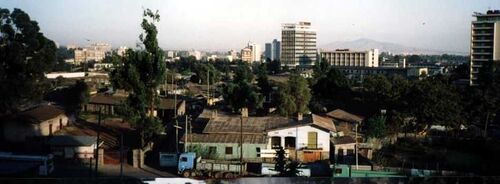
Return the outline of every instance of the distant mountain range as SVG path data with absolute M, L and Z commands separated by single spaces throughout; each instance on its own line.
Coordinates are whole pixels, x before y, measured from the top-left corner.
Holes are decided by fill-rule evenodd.
M 380 52 L 390 52 L 394 54 L 425 54 L 434 55 L 449 54 L 464 55 L 468 55 L 468 53 L 462 52 L 451 51 L 447 51 L 428 49 L 416 48 L 388 42 L 382 42 L 369 39 L 361 38 L 363 39 L 359 39 L 351 41 L 339 41 L 333 42 L 323 45 L 318 48 L 323 49 L 343 49 L 360 50 L 379 49 Z

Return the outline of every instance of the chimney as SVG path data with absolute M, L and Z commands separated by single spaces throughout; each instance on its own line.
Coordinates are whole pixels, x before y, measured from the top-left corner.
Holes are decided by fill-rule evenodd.
M 248 116 L 248 109 L 246 108 L 241 108 L 241 115 L 242 117 L 247 118 Z
M 303 119 L 303 114 L 299 112 L 298 114 L 297 112 L 297 121 L 302 121 Z

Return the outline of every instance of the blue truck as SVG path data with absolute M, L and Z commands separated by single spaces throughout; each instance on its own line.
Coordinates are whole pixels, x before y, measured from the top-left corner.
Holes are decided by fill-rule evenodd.
M 239 176 L 243 176 L 247 174 L 246 169 L 246 163 L 241 163 L 238 161 L 221 161 L 215 160 L 201 159 L 201 157 L 197 157 L 195 152 L 191 152 L 179 154 L 178 167 L 178 173 L 185 177 L 202 177 L 225 178 L 234 178 Z

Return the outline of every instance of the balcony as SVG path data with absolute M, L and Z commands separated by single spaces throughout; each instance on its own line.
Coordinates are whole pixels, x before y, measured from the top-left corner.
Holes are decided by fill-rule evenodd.
M 473 42 L 493 42 L 493 40 L 487 39 L 473 39 Z
M 493 29 L 493 27 L 474 27 L 473 30 L 488 30 Z
M 473 50 L 475 48 L 492 48 L 492 46 L 488 45 L 474 45 L 472 46 Z
M 474 52 L 473 55 L 492 55 L 492 53 L 490 52 Z

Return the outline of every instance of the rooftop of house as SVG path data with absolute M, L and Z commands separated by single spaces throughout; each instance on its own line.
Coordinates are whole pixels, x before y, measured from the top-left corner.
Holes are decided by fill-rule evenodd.
M 341 109 L 336 109 L 332 111 L 331 111 L 326 114 L 327 116 L 334 119 L 335 120 L 350 122 L 360 122 L 364 120 L 364 117 L 358 115 L 352 114 Z
M 22 112 L 17 115 L 17 118 L 20 118 L 27 121 L 31 123 L 40 123 L 64 114 L 65 114 L 65 112 L 61 107 L 50 105 L 42 105 L 35 107 Z
M 111 95 L 103 94 L 98 94 L 91 96 L 89 102 L 91 104 L 95 104 L 112 105 L 116 105 L 120 103 L 125 100 L 125 97 Z
M 240 143 L 240 135 L 238 134 L 222 134 L 216 133 L 218 134 L 188 134 L 187 138 L 187 142 L 200 143 Z M 262 134 L 244 134 L 242 138 L 243 138 L 243 143 L 250 144 L 266 144 L 266 139 L 264 135 Z M 186 135 L 184 135 L 181 140 L 183 143 L 186 139 Z
M 206 118 L 210 118 L 202 133 L 235 133 L 239 134 L 241 130 L 245 134 L 260 134 L 264 133 L 268 130 L 273 130 L 287 128 L 292 127 L 309 125 L 316 126 L 323 129 L 330 131 L 336 132 L 335 124 L 334 126 L 332 119 L 326 117 L 322 117 L 314 114 L 305 117 L 299 121 L 294 118 L 288 118 L 280 116 L 272 115 L 274 116 L 256 117 L 251 116 L 243 119 L 242 120 L 241 115 L 230 114 L 224 113 L 216 113 L 216 111 L 205 110 L 199 117 Z
M 172 109 L 179 108 L 179 106 L 185 101 L 181 99 L 174 100 L 176 99 L 168 98 L 160 98 L 159 109 Z M 178 105 L 175 105 L 176 104 Z
M 48 140 L 48 144 L 52 146 L 90 146 L 96 143 L 97 139 L 95 136 L 70 136 L 65 135 L 61 136 L 53 136 Z
M 351 144 L 356 143 L 355 139 L 353 137 L 349 136 L 343 136 L 339 137 L 335 137 L 331 138 L 331 142 L 334 144 L 338 145 L 343 144 Z
M 243 134 L 260 134 L 264 133 L 268 129 L 269 129 L 285 125 L 289 123 L 288 119 L 284 117 L 277 116 L 257 117 L 253 117 L 243 118 L 243 123 L 240 115 L 219 115 L 218 113 L 217 117 L 211 118 L 202 133 L 240 133 L 241 122 L 243 124 L 242 129 Z
M 126 100 L 125 96 L 114 95 L 100 94 L 100 93 L 90 97 L 89 103 L 91 104 L 112 105 L 117 105 Z M 160 98 L 159 109 L 174 109 L 175 107 L 175 100 L 171 98 Z M 183 104 L 183 100 L 179 99 L 177 99 L 177 108 L 182 102 Z

